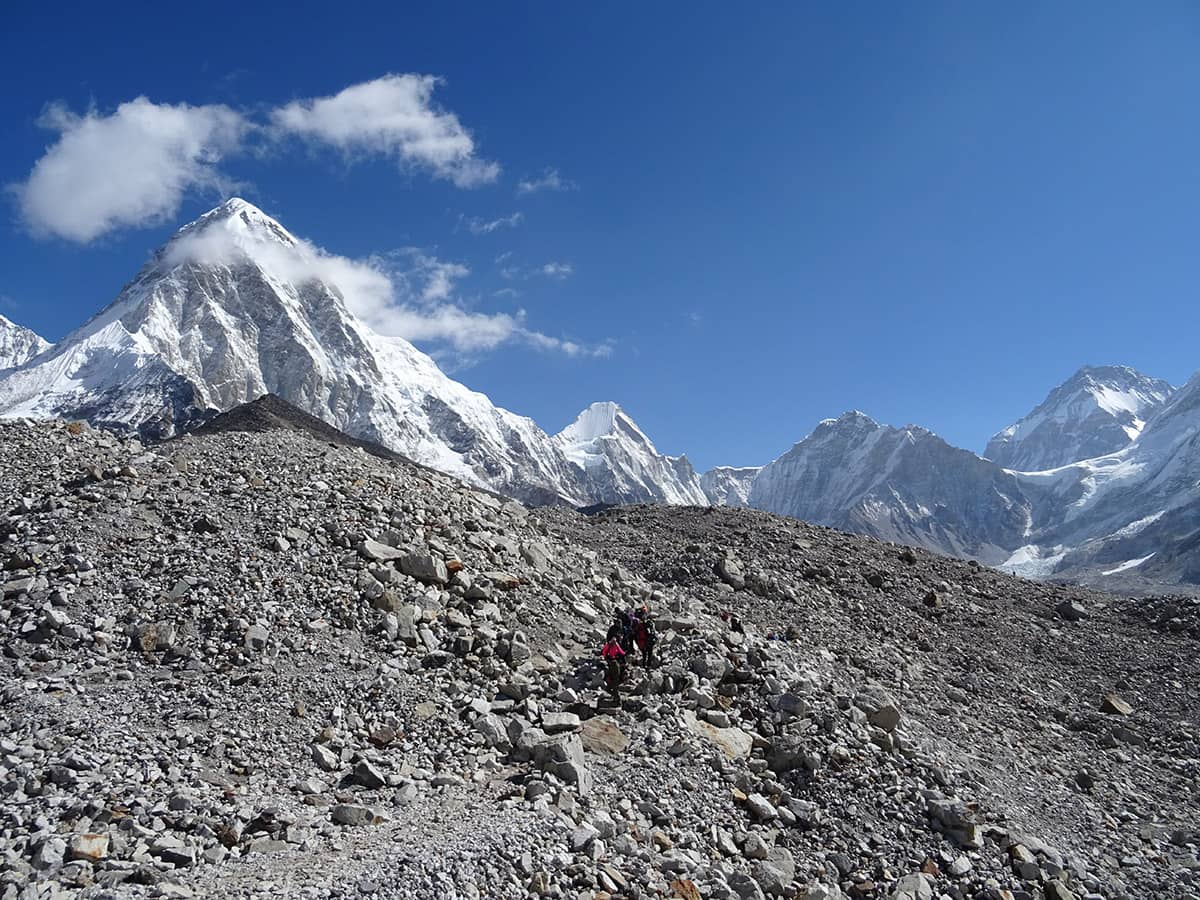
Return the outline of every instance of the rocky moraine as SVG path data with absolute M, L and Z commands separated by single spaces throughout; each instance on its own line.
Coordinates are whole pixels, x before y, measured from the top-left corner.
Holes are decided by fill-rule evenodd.
M 383 458 L 302 428 L 213 429 L 151 447 L 74 423 L 0 423 L 0 899 L 65 897 L 732 898 L 1027 900 L 1200 897 L 1196 780 L 1200 767 L 1197 606 L 1186 597 L 1137 601 L 1008 577 L 978 566 L 746 509 L 619 507 L 588 516 L 566 509 L 532 509 L 398 459 Z M 596 654 L 614 610 L 647 603 L 655 616 L 662 654 L 654 669 L 635 667 L 618 703 L 606 698 Z

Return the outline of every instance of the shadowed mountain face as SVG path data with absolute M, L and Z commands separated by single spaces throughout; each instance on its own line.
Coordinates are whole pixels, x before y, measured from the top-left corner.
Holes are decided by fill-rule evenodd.
M 880 425 L 859 412 L 822 422 L 814 432 L 760 472 L 751 483 L 749 506 L 849 530 L 995 564 L 1007 558 L 1010 548 L 1018 545 L 1033 516 L 1033 504 L 1019 482 L 1010 474 L 971 453 L 953 447 L 926 430 L 912 426 L 897 428 Z

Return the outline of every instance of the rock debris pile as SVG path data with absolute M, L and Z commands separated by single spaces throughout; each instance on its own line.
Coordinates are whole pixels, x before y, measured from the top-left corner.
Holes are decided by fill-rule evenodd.
M 233 896 L 473 898 L 771 898 L 893 900 L 1200 896 L 1195 780 L 1200 771 L 1195 633 L 1101 595 L 1013 579 L 976 567 L 751 511 L 630 507 L 584 516 L 565 509 L 532 510 L 436 473 L 297 430 L 211 431 L 150 448 L 75 424 L 0 423 L 0 898 Z M 596 653 L 614 611 L 646 602 L 657 621 L 660 661 L 647 671 L 635 656 L 619 700 L 607 697 Z

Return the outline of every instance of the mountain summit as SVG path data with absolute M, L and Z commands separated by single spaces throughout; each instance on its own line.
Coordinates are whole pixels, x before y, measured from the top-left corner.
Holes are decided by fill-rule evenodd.
M 837 419 L 827 419 L 788 452 L 765 467 L 752 479 L 747 502 L 752 507 L 958 556 L 970 556 L 989 563 L 1001 562 L 1024 535 L 1031 517 L 1031 503 L 1013 475 L 968 451 L 953 447 L 928 430 L 913 425 L 897 428 L 877 423 L 862 412 L 850 411 Z
M 1154 411 L 1164 404 L 1174 390 L 1170 384 L 1123 366 L 1082 367 L 1069 379 L 1051 391 L 1045 400 L 1026 416 L 993 436 L 984 452 L 985 457 L 1008 469 L 1024 471 L 1042 471 L 1118 451 L 1136 439 Z
M 21 366 L 49 348 L 51 345 L 30 329 L 17 325 L 0 314 L 0 372 Z
M 178 231 L 107 308 L 42 356 L 0 381 L 0 415 L 84 418 L 108 427 L 165 438 L 264 394 L 274 394 L 351 435 L 383 445 L 418 461 L 479 484 L 528 499 L 584 501 L 582 475 L 532 421 L 493 406 L 488 398 L 446 377 L 429 357 L 404 340 L 377 334 L 353 315 L 326 257 L 250 203 L 235 197 Z
M 377 333 L 354 313 L 371 302 L 358 278 L 348 278 L 344 262 L 288 232 L 281 224 L 247 201 L 234 197 L 180 229 L 103 311 L 50 350 L 42 342 L 36 360 L 27 352 L 13 357 L 18 365 L 0 378 L 0 416 L 86 419 L 108 428 L 161 438 L 177 434 L 268 393 L 348 434 L 473 483 L 532 502 L 627 502 L 706 503 L 695 473 L 685 458 L 664 457 L 615 404 L 596 404 L 560 436 L 553 439 L 529 419 L 494 406 L 487 397 L 447 377 L 430 358 L 403 339 Z
M 597 402 L 584 409 L 572 424 L 555 436 L 555 441 L 567 457 L 587 473 L 589 494 L 598 502 L 652 502 L 693 505 L 709 505 L 697 474 L 685 456 L 671 457 L 662 455 L 632 419 L 614 402 Z

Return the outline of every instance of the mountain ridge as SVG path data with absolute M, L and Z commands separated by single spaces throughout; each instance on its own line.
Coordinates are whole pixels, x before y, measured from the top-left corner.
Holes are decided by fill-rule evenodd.
M 326 255 L 244 200 L 234 197 L 177 231 L 108 305 L 54 346 L 2 318 L 0 334 L 20 337 L 18 365 L 0 371 L 0 417 L 76 418 L 158 440 L 188 431 L 268 394 L 339 431 L 470 483 L 535 504 L 604 505 L 634 503 L 750 506 L 1044 577 L 1113 578 L 1124 584 L 1146 572 L 1166 584 L 1199 577 L 1191 528 L 1200 455 L 1190 444 L 1200 423 L 1200 388 L 1196 378 L 1180 389 L 1124 366 L 1084 366 L 988 444 L 994 460 L 954 447 L 920 425 L 889 427 L 856 410 L 819 422 L 810 434 L 764 467 L 719 466 L 699 474 L 685 455 L 664 455 L 618 403 L 593 402 L 555 436 L 445 375 L 431 358 L 401 338 L 378 334 L 355 315 Z

